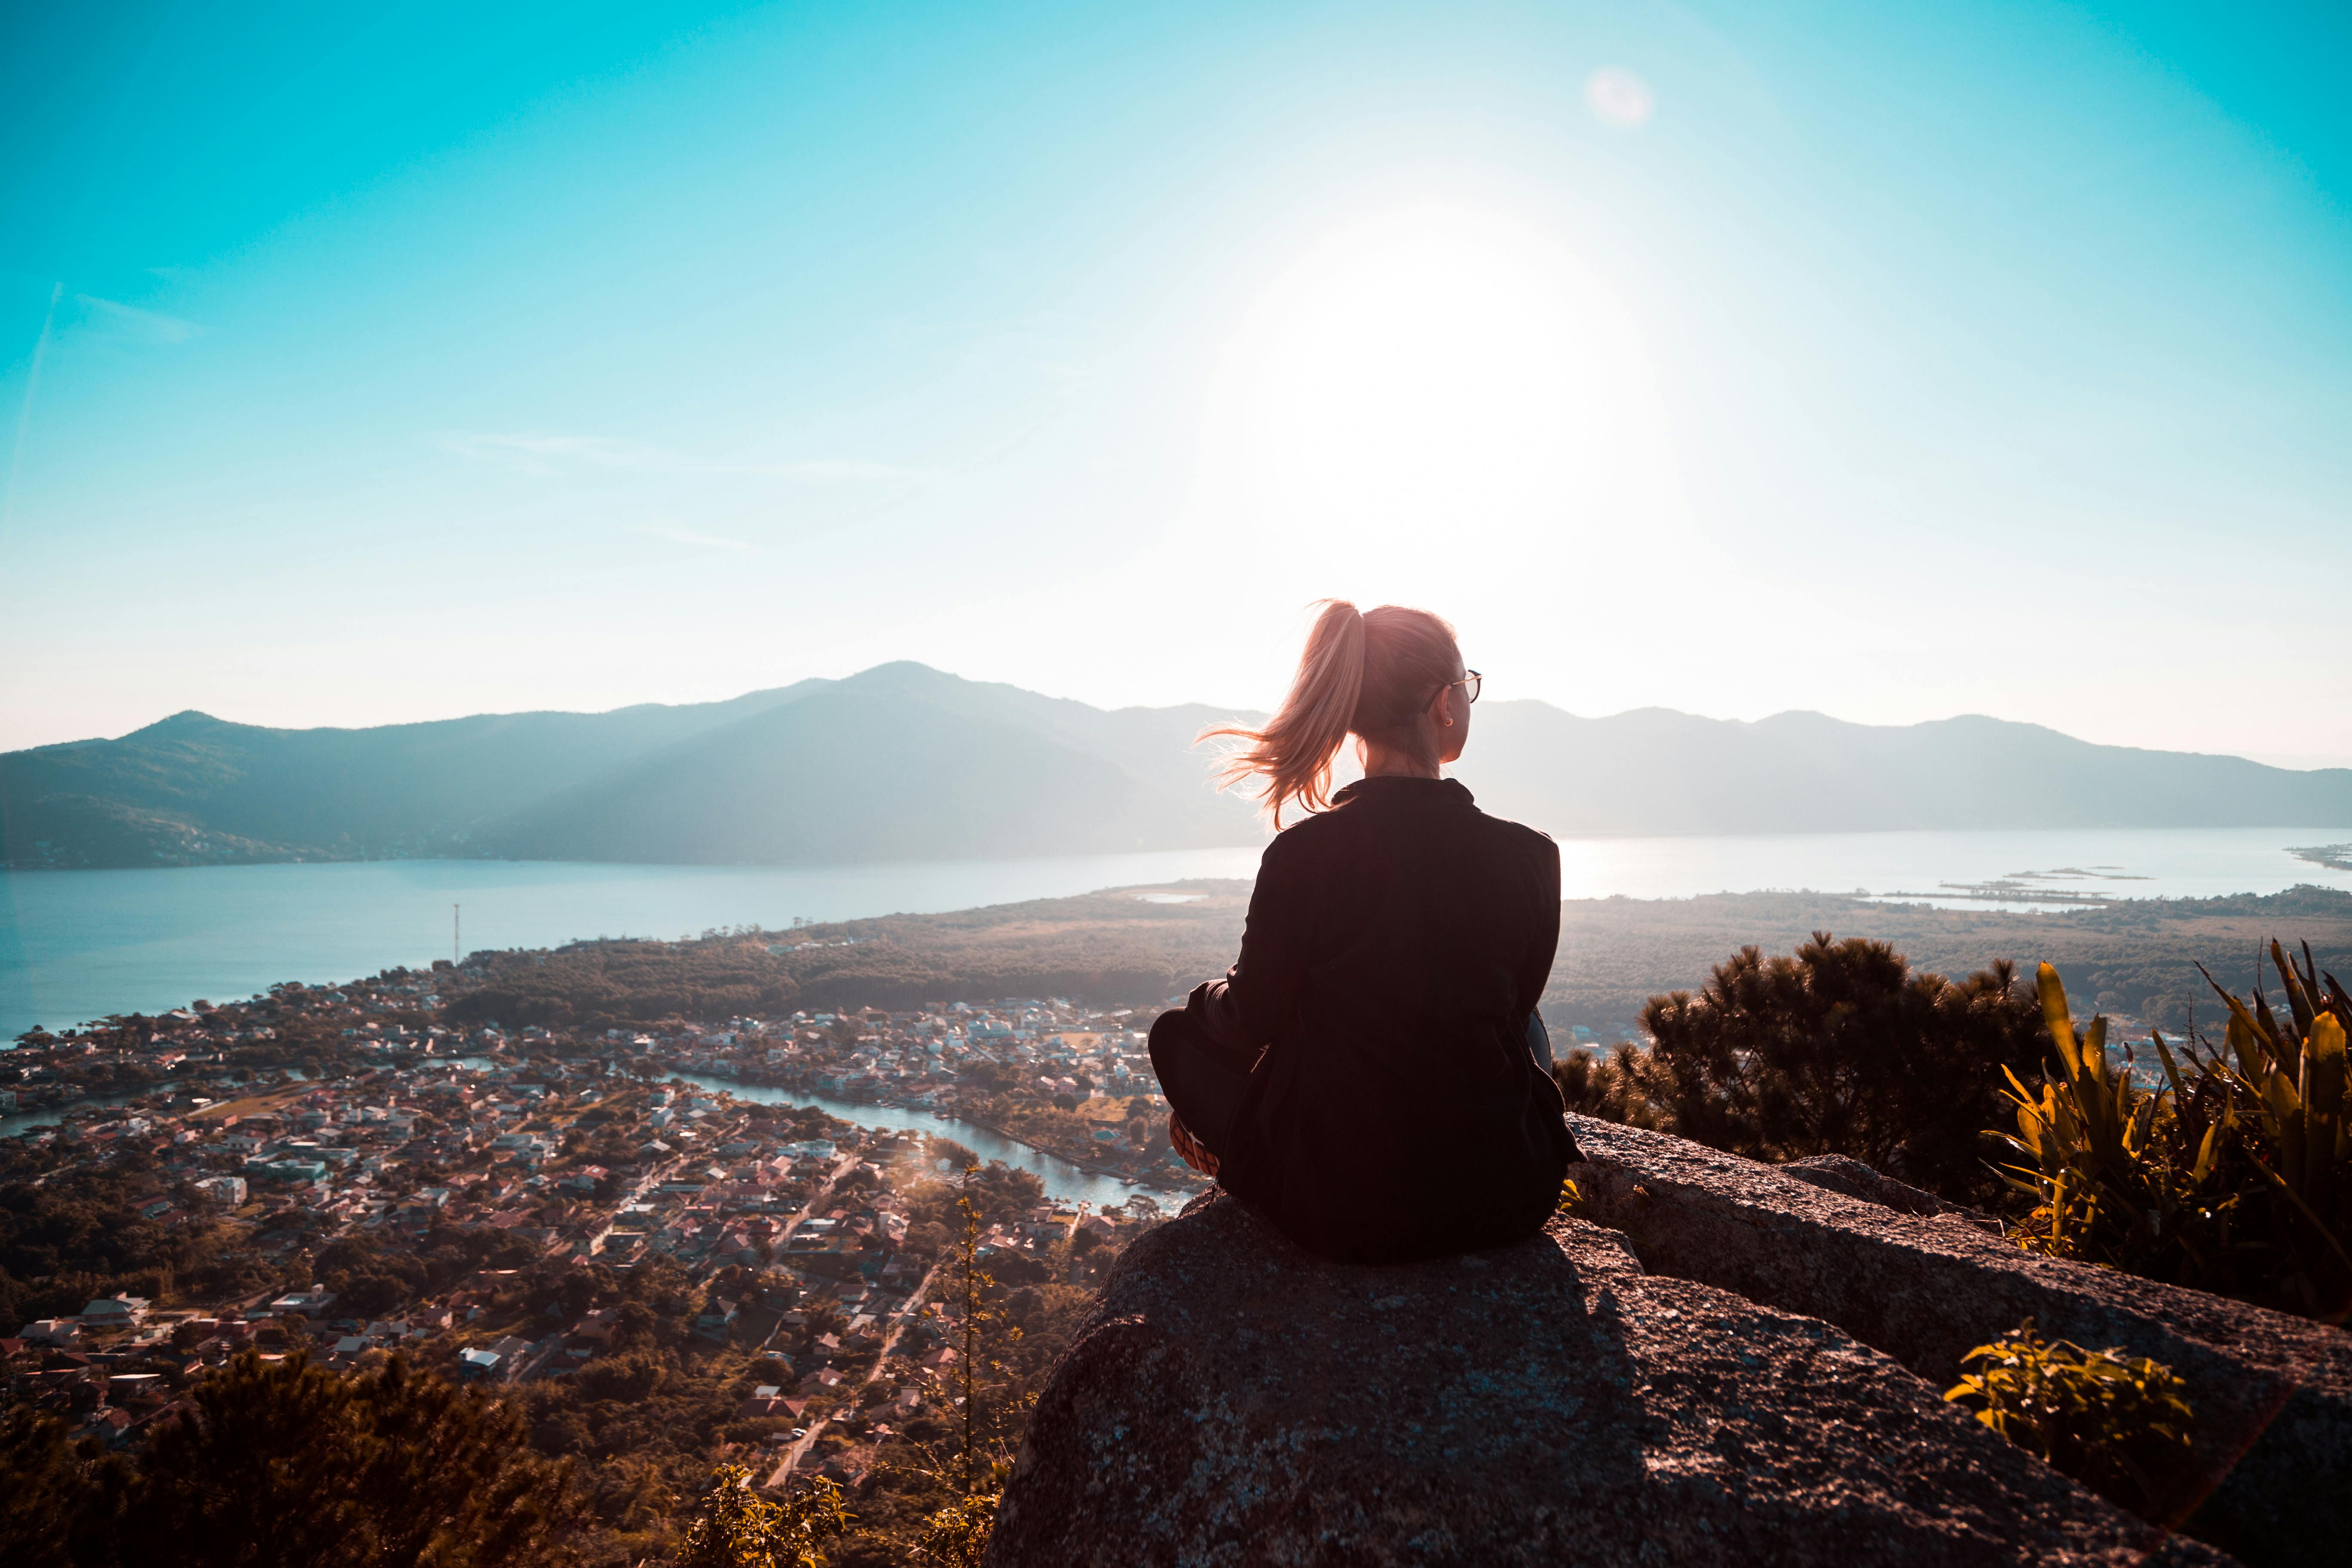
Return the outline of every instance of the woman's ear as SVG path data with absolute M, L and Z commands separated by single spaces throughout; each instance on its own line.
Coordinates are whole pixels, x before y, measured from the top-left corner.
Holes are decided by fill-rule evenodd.
M 1433 719 L 1442 729 L 1454 726 L 1454 694 L 1457 688 L 1453 685 L 1442 689 L 1433 701 L 1430 712 Z

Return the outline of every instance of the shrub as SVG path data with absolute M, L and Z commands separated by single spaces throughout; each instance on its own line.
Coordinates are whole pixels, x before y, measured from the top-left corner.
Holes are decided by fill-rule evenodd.
M 1622 1046 L 1609 1060 L 1574 1052 L 1554 1070 L 1570 1110 L 1663 1131 L 1735 1153 L 1776 1162 L 1822 1154 L 1843 1154 L 1958 1202 L 1985 1201 L 2002 1190 L 1980 1157 L 1979 1131 L 2000 1109 L 2000 1069 L 2035 1072 L 2045 1046 L 2039 1011 L 2005 962 L 1960 982 L 1910 970 L 1904 956 L 1884 942 L 1817 933 L 1792 956 L 1767 958 L 1749 946 L 1717 968 L 1703 992 L 1653 997 L 1642 1016 L 1652 1047 Z
M 821 1478 L 778 1501 L 768 1500 L 751 1488 L 751 1471 L 740 1466 L 720 1466 L 712 1472 L 711 1483 L 685 1537 L 677 1560 L 681 1568 L 823 1568 L 818 1542 L 843 1531 L 850 1522 L 837 1487 Z
M 1978 1421 L 2117 1504 L 2153 1519 L 2164 1509 L 2168 1486 L 2189 1451 L 2192 1412 L 2171 1369 L 2147 1358 L 2127 1357 L 2119 1350 L 2086 1351 L 2068 1341 L 2042 1342 L 2030 1319 L 2009 1338 L 1976 1347 L 1962 1361 L 1979 1367 L 1945 1393 L 1945 1400 L 1975 1405 Z
M 2003 1170 L 2033 1210 L 2011 1233 L 2028 1249 L 2107 1264 L 2126 1270 L 2340 1323 L 2352 1299 L 2352 1262 L 2345 1245 L 2352 1146 L 2347 1146 L 2345 1059 L 2352 1002 L 2332 977 L 2295 968 L 2274 942 L 2270 955 L 2286 986 L 2288 1022 L 2283 1026 L 2258 988 L 2251 1005 L 2214 984 L 2228 1008 L 2227 1059 L 2189 1041 L 2178 1058 L 2159 1035 L 2153 1042 L 2165 1073 L 2162 1087 L 2144 1091 L 2107 1061 L 2105 1018 L 2095 1016 L 2077 1040 L 2062 980 L 2050 964 L 2040 965 L 2036 990 L 2057 1051 L 2059 1074 L 2032 1089 L 2011 1075 L 2016 1132 L 1990 1134 L 2022 1158 Z
M 984 1483 L 976 1489 L 954 1497 L 928 1517 L 917 1548 L 923 1560 L 948 1568 L 978 1568 L 986 1553 L 1001 1502 L 1006 1467 L 992 1467 Z

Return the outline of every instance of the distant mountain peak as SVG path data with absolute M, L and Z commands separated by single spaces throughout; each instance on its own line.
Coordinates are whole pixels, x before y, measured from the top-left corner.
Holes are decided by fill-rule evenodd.
M 904 690 L 934 690 L 945 688 L 983 685 L 913 660 L 895 660 L 870 667 L 832 683 L 836 688 L 886 687 Z
M 225 721 L 198 710 L 189 709 L 176 712 L 133 731 L 122 738 L 126 740 L 151 737 L 166 737 L 198 731 L 249 728 Z

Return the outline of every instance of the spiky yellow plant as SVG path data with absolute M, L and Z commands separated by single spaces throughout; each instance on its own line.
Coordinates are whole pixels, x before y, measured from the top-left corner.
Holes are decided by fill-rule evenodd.
M 2008 1073 L 2017 1131 L 1992 1134 L 2021 1159 L 2000 1167 L 2005 1178 L 2034 1205 L 2012 1234 L 2029 1250 L 2095 1261 L 2340 1322 L 2352 1300 L 2352 1258 L 2343 1240 L 2352 1146 L 2346 1112 L 2346 1044 L 2352 998 L 2306 959 L 2300 970 L 2274 942 L 2270 955 L 2286 986 L 2290 1025 L 2283 1026 L 2258 989 L 2250 1005 L 2215 984 L 2228 1007 L 2228 1058 L 2187 1048 L 2178 1056 L 2159 1035 L 2152 1039 L 2165 1073 L 2162 1086 L 2144 1090 L 2107 1060 L 2107 1021 L 2095 1016 L 2078 1038 L 2058 972 L 2042 963 L 2036 985 L 2058 1069 L 2034 1089 Z

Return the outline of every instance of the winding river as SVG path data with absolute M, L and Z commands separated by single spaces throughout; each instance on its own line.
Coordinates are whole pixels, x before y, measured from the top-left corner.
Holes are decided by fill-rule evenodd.
M 924 1110 L 840 1100 L 806 1092 L 738 1082 L 719 1077 L 675 1072 L 669 1076 L 709 1089 L 760 1103 L 812 1107 L 845 1121 L 896 1132 L 946 1137 L 971 1149 L 984 1161 L 996 1161 L 1039 1175 L 1050 1198 L 1097 1206 L 1119 1204 L 1137 1194 L 1150 1197 L 1167 1210 L 1182 1205 L 1188 1195 L 1121 1181 L 1090 1172 L 983 1127 Z

